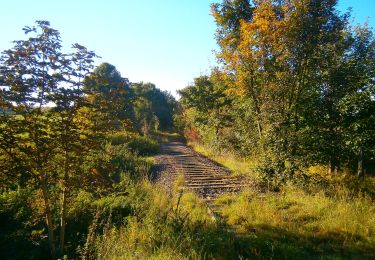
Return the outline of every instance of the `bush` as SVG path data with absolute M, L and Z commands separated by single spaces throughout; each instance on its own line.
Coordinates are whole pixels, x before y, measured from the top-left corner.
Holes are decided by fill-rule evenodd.
M 114 183 L 118 183 L 125 177 L 129 177 L 135 180 L 141 180 L 149 177 L 151 170 L 152 163 L 146 158 L 141 157 L 130 150 L 126 144 L 114 145 L 108 143 L 100 150 L 94 151 L 86 158 L 84 166 L 84 172 L 91 173 L 89 177 L 91 185 L 94 189 L 109 188 Z
M 187 141 L 189 142 L 200 143 L 202 142 L 201 138 L 197 129 L 193 128 L 188 128 L 190 129 L 185 129 L 184 135 Z
M 131 142 L 129 142 L 128 147 L 133 151 L 138 153 L 138 154 L 143 156 L 148 155 L 156 154 L 158 151 L 158 146 L 157 142 L 154 141 L 147 137 L 138 136 L 138 137 L 133 138 Z
M 139 135 L 139 134 L 127 132 L 118 132 L 108 136 L 108 138 L 109 142 L 113 145 L 124 145 L 130 149 L 133 152 L 143 156 L 150 155 L 154 154 L 158 152 L 158 146 L 157 142 L 148 137 L 142 136 Z
M 16 191 L 3 192 L 0 196 L 0 259 L 48 259 L 48 244 L 43 232 L 45 227 L 44 219 L 37 213 L 38 209 L 33 209 L 31 203 L 35 198 L 35 194 L 32 190 L 20 189 Z

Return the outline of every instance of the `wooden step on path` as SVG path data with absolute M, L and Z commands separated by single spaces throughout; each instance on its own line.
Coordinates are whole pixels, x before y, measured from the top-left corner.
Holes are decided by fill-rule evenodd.
M 232 176 L 232 173 L 227 169 L 200 155 L 185 145 L 179 142 L 163 143 L 160 148 L 160 158 L 158 163 L 167 165 L 170 171 L 167 173 L 172 180 L 180 176 L 184 177 L 183 186 L 187 189 L 197 193 L 204 199 L 208 199 L 212 200 L 219 195 L 230 192 L 237 192 L 249 185 L 246 182 L 238 177 Z

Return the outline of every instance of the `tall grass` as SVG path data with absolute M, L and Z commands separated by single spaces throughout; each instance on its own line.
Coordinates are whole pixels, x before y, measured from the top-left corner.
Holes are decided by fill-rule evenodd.
M 231 154 L 219 154 L 205 145 L 195 144 L 190 144 L 196 151 L 227 167 L 236 173 L 247 175 L 255 181 L 264 182 L 259 185 L 266 186 L 263 192 L 250 189 L 244 191 L 240 194 L 225 195 L 216 200 L 216 204 L 224 221 L 234 230 L 241 242 L 235 251 L 243 257 L 258 258 L 283 258 L 287 259 L 304 258 L 347 258 L 366 259 L 375 258 L 375 208 L 374 197 L 375 187 L 371 178 L 362 181 L 344 174 L 328 177 L 324 174 L 327 170 L 323 167 L 316 167 L 306 170 L 306 175 L 297 175 L 285 183 L 278 183 L 278 192 L 269 188 L 262 178 L 255 171 L 255 160 L 239 158 Z
M 121 227 L 113 227 L 109 229 L 97 240 L 96 245 L 97 250 L 96 257 L 99 259 L 201 259 L 207 257 L 214 258 L 218 251 L 224 251 L 224 243 L 215 241 L 219 238 L 224 239 L 226 232 L 218 228 L 217 224 L 209 217 L 205 204 L 194 194 L 186 192 L 180 189 L 176 189 L 172 198 L 169 198 L 164 189 L 155 186 L 146 181 L 137 187 L 132 199 L 130 199 L 134 212 L 125 218 Z
M 346 188 L 337 188 L 335 196 L 329 197 L 322 191 L 314 194 L 310 194 L 294 186 L 286 185 L 277 193 L 260 193 L 250 190 L 245 191 L 240 195 L 225 196 L 216 201 L 224 218 L 236 231 L 246 237 L 252 252 L 258 252 L 259 256 L 290 258 L 291 257 L 350 257 L 360 258 L 375 257 L 375 206 L 373 200 L 363 195 L 352 196 Z

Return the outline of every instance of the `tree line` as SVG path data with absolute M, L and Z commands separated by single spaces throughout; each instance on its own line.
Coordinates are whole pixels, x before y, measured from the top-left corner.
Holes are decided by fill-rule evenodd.
M 365 171 L 373 172 L 375 159 L 375 89 L 374 85 L 375 73 L 375 41 L 372 29 L 365 25 L 352 26 L 350 13 L 339 13 L 336 0 L 289 0 L 273 1 L 225 0 L 221 2 L 212 4 L 212 13 L 217 25 L 216 39 L 220 49 L 217 53 L 219 64 L 210 74 L 196 78 L 193 84 L 180 91 L 183 122 L 186 136 L 191 139 L 203 142 L 221 150 L 234 152 L 242 156 L 256 158 L 258 170 L 270 176 L 291 176 L 309 166 L 316 165 L 327 165 L 331 174 L 345 169 L 363 176 Z
M 15 219 L 23 218 L 23 227 L 8 227 L 4 226 L 4 230 L 15 228 L 17 233 L 2 233 L 0 237 L 4 244 L 9 238 L 22 231 L 27 233 L 21 240 L 25 243 L 34 239 L 37 244 L 43 242 L 44 232 L 37 229 L 45 225 L 40 224 L 40 216 L 45 218 L 51 258 L 62 257 L 66 252 L 67 235 L 73 241 L 72 234 L 66 234 L 67 219 L 73 200 L 81 190 L 89 191 L 99 198 L 111 193 L 122 174 L 134 175 L 147 166 L 135 156 L 143 151 L 139 146 L 154 147 L 153 141 L 148 138 L 153 132 L 170 129 L 173 125 L 173 113 L 177 103 L 171 94 L 161 91 L 152 83 L 132 83 L 121 75 L 113 65 L 105 62 L 95 68 L 94 63 L 98 55 L 79 44 L 72 45 L 71 53 L 62 52 L 62 44 L 59 32 L 51 27 L 48 21 L 37 21 L 34 26 L 23 28 L 29 39 L 15 41 L 12 49 L 3 51 L 0 60 L 0 189 L 2 193 L 1 202 L 4 207 L 0 212 L 0 216 L 6 226 L 10 214 L 5 207 L 7 201 L 13 199 L 12 191 L 18 191 L 16 198 L 22 197 L 22 192 L 29 194 L 35 201 L 22 201 L 20 205 L 33 204 L 18 208 L 17 203 L 9 203 L 9 208 L 17 208 L 20 212 Z M 120 148 L 110 145 L 115 142 L 122 144 L 127 143 L 130 147 Z M 26 232 L 31 227 L 31 234 Z

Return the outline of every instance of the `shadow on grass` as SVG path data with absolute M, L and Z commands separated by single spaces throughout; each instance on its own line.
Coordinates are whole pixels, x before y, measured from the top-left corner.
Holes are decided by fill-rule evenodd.
M 246 231 L 233 233 L 233 250 L 238 256 L 243 258 L 274 259 L 315 259 L 319 258 L 340 259 L 375 259 L 375 243 L 366 241 L 364 238 L 358 236 L 354 237 L 349 234 L 341 232 L 333 232 L 322 234 L 311 232 L 304 234 L 294 232 L 281 228 L 265 225 L 256 225 L 248 227 Z

